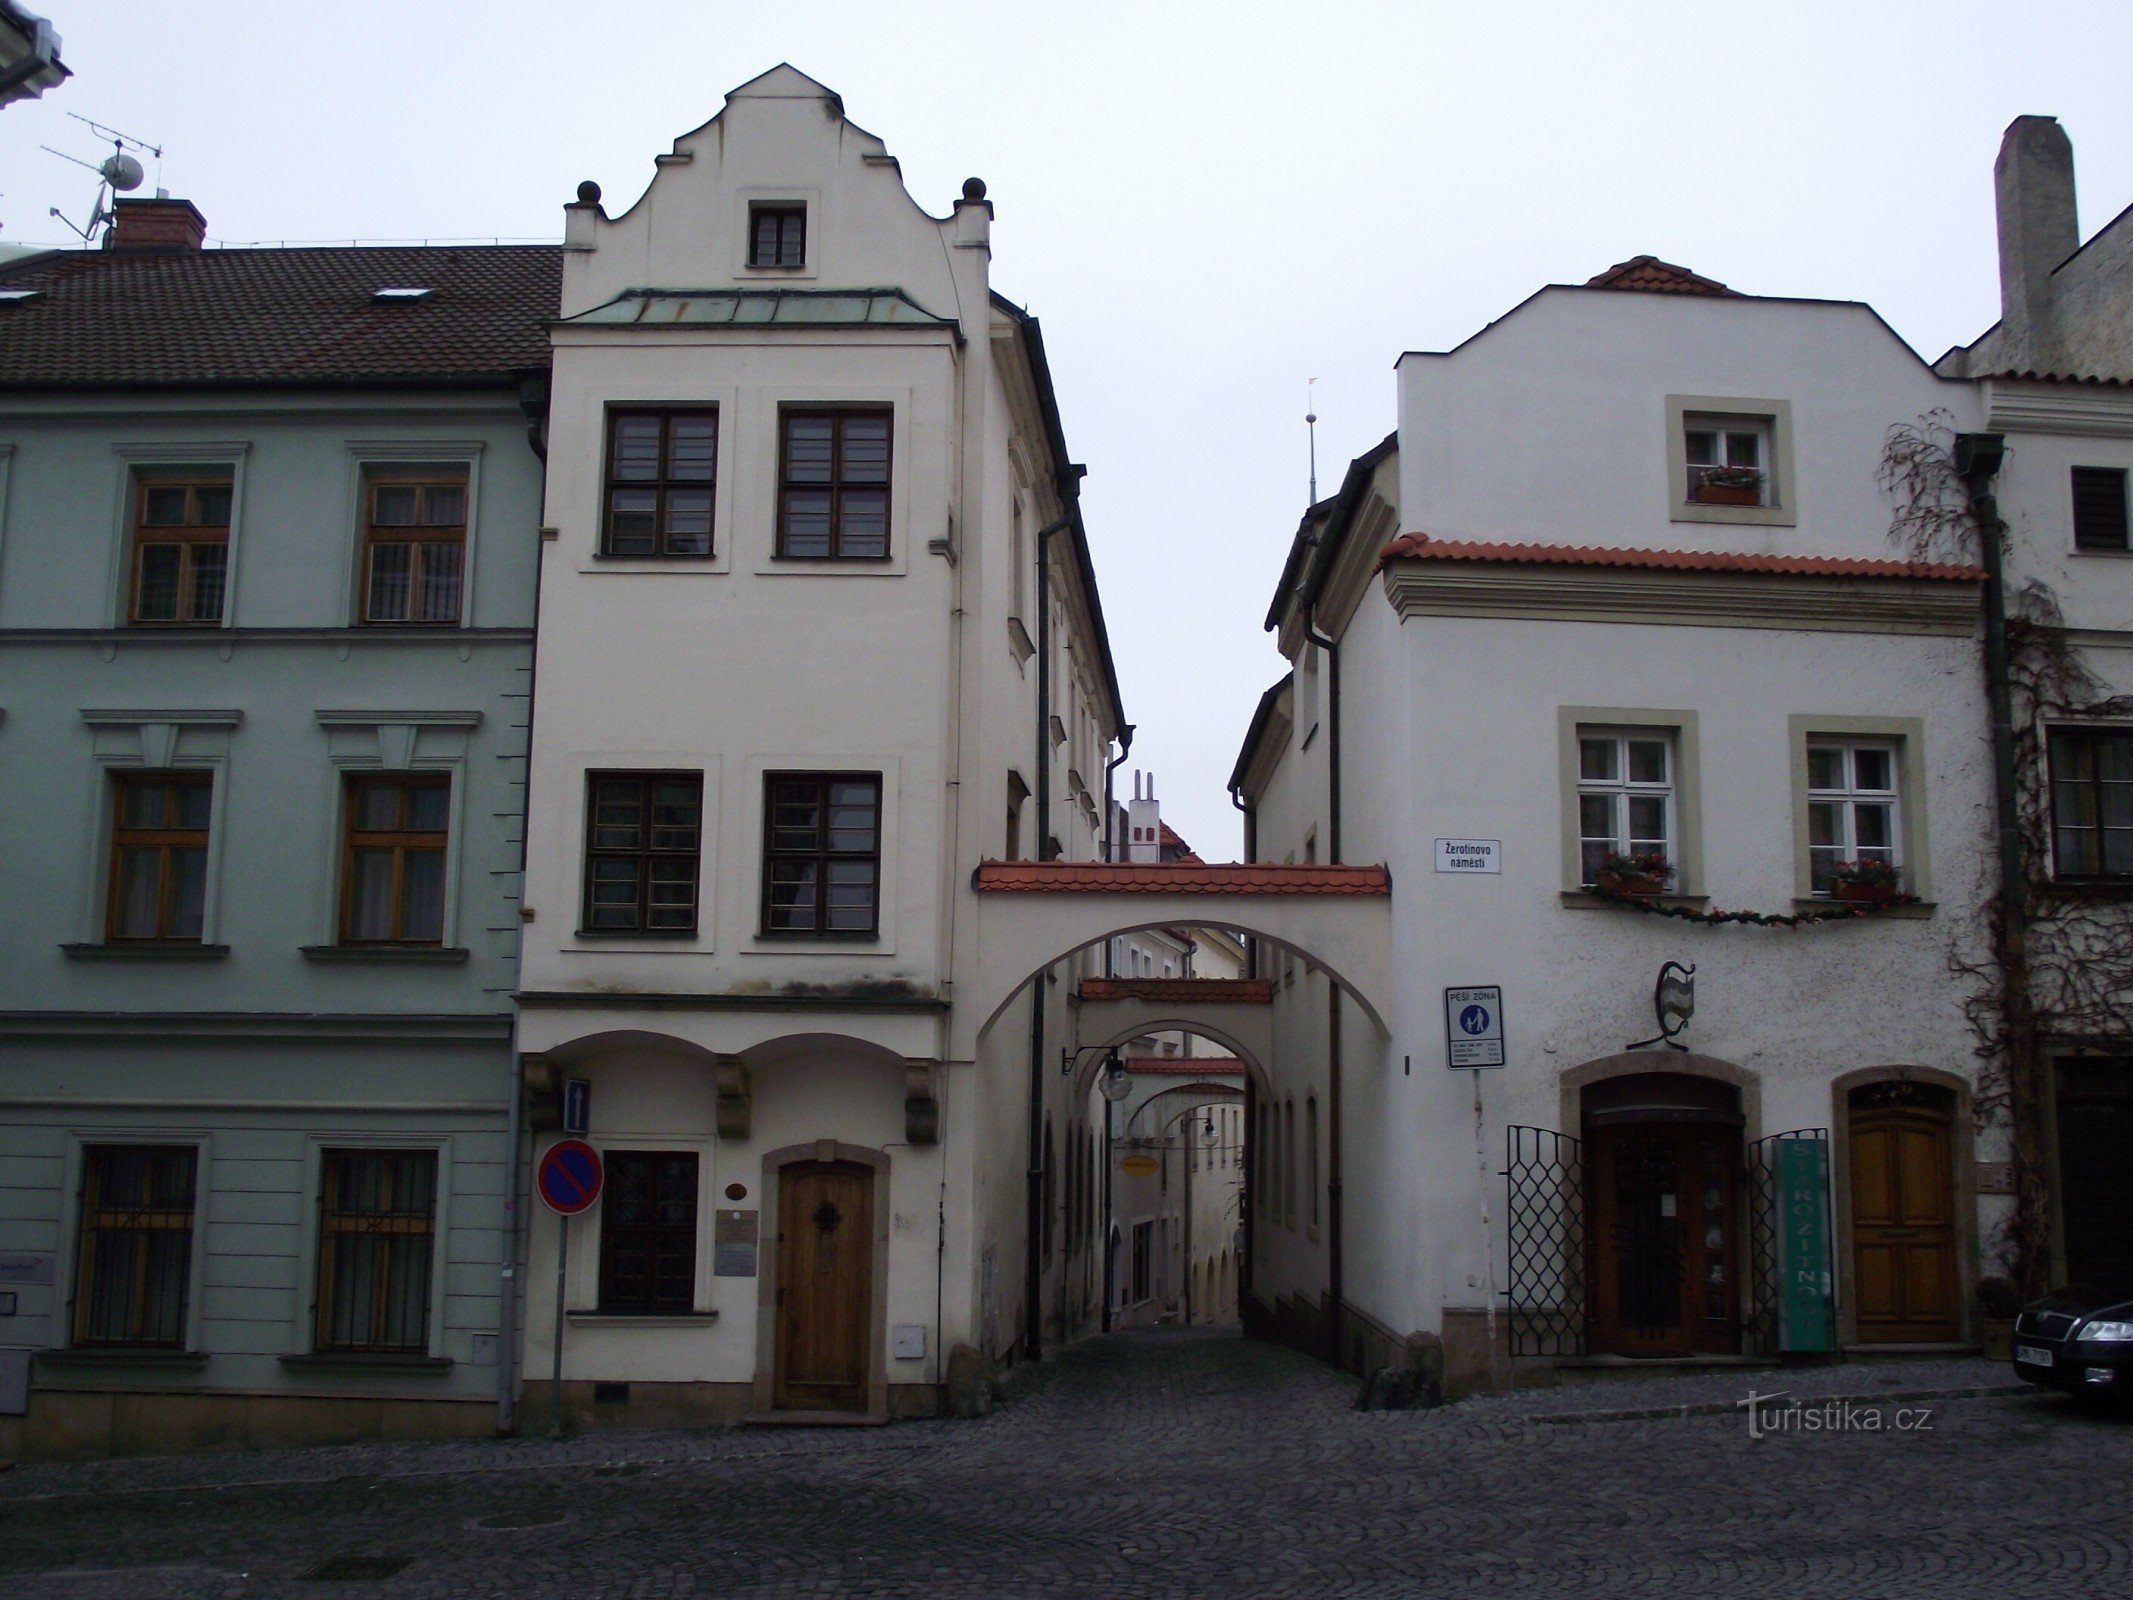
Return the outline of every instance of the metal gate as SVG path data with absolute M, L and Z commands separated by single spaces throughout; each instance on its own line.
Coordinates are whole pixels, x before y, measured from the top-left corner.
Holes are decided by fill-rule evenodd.
M 1584 1171 L 1581 1140 L 1549 1129 L 1514 1125 L 1507 1128 L 1508 1246 L 1508 1352 L 1513 1356 L 1576 1356 L 1586 1352 L 1585 1233 Z
M 1806 1139 L 1828 1142 L 1828 1128 L 1806 1128 L 1779 1133 L 1748 1144 L 1747 1174 L 1752 1305 L 1747 1333 L 1757 1355 L 1776 1355 L 1780 1349 L 1779 1309 L 1782 1290 L 1779 1242 L 1777 1175 L 1777 1147 L 1784 1141 Z M 1835 1240 L 1832 1216 L 1825 1238 Z M 1829 1206 L 1829 1193 L 1824 1189 L 1824 1206 Z

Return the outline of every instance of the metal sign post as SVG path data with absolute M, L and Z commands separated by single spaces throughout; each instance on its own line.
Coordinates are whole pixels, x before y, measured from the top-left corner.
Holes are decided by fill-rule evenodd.
M 1476 1067 L 1473 1071 L 1477 1175 L 1477 1185 L 1485 1260 L 1484 1277 L 1489 1370 L 1492 1389 L 1498 1386 L 1498 1355 L 1497 1294 L 1494 1277 L 1494 1255 L 1489 1198 L 1489 1181 L 1482 1093 L 1482 1070 Z
M 559 1216 L 552 1350 L 551 1438 L 562 1436 L 561 1401 L 569 1223 L 571 1216 L 588 1209 L 600 1198 L 605 1171 L 598 1150 L 580 1138 L 565 1138 L 553 1144 L 540 1160 L 536 1175 L 536 1190 L 545 1205 Z
M 1448 1069 L 1472 1071 L 1474 1086 L 1474 1123 L 1476 1146 L 1477 1193 L 1483 1242 L 1489 1374 L 1492 1388 L 1499 1382 L 1497 1295 L 1494 1273 L 1493 1229 L 1489 1203 L 1488 1159 L 1482 1090 L 1482 1070 L 1504 1068 L 1506 1060 L 1501 986 L 1486 985 L 1446 987 L 1444 994 Z

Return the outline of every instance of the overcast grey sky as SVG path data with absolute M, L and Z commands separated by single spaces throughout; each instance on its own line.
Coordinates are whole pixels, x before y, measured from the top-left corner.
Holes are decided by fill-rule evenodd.
M 885 139 L 920 204 L 942 214 L 971 173 L 985 177 L 996 205 L 994 285 L 1043 317 L 1071 450 L 1089 466 L 1085 504 L 1129 715 L 1140 725 L 1133 762 L 1158 772 L 1166 816 L 1210 859 L 1235 855 L 1240 835 L 1223 787 L 1253 702 L 1282 666 L 1260 624 L 1306 492 L 1304 385 L 1318 377 L 1320 489 L 1393 425 L 1392 363 L 1401 350 L 1447 348 L 1546 282 L 1578 282 L 1621 258 L 1649 251 L 1750 292 L 1866 299 L 1929 360 L 1997 316 L 1990 168 L 2002 128 L 2017 113 L 2057 114 L 2074 139 L 2085 235 L 2133 201 L 2133 7 L 2124 0 L 1694 3 L 1169 3 L 977 4 L 475 3 L 268 4 L 29 0 L 54 18 L 76 77 L 41 100 L 0 111 L 0 243 L 63 241 L 48 206 L 83 219 L 95 180 L 37 147 L 105 154 L 72 111 L 162 144 L 161 183 L 200 206 L 214 241 L 559 237 L 562 204 L 591 176 L 618 212 L 651 180 L 653 155 L 719 110 L 724 92 L 784 59 L 838 90 L 852 119 Z

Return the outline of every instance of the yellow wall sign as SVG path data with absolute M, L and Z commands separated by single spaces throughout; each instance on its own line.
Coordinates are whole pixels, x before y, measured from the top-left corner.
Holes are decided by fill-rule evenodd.
M 1119 1164 L 1120 1171 L 1128 1175 L 1139 1176 L 1148 1176 L 1157 1174 L 1160 1169 L 1160 1163 L 1156 1157 L 1144 1154 L 1133 1154 L 1122 1158 Z

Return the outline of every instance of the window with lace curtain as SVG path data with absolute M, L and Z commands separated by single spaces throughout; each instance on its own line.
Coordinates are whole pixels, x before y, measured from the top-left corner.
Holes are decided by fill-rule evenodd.
M 464 474 L 372 473 L 366 476 L 362 618 L 368 624 L 452 626 L 461 622 L 468 494 Z

